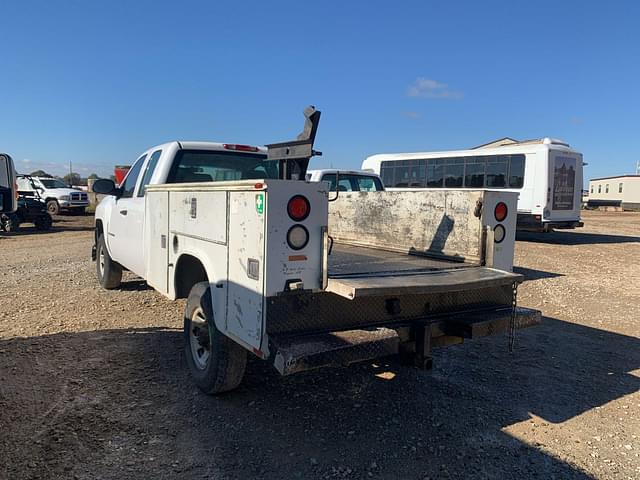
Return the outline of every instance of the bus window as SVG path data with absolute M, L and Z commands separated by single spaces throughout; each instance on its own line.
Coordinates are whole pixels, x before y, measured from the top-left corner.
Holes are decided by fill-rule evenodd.
M 511 155 L 510 159 L 509 176 L 509 187 L 514 188 L 522 188 L 523 186 L 525 165 L 525 155 L 521 154 Z
M 486 159 L 485 157 L 466 157 L 465 174 L 465 187 L 470 188 L 483 188 L 484 186 L 485 169 Z
M 463 186 L 464 168 L 464 158 L 451 158 L 446 160 L 445 167 L 445 187 L 455 188 Z
M 427 187 L 432 188 L 443 187 L 444 169 L 444 159 L 429 159 L 426 167 L 427 179 Z
M 388 186 L 395 186 L 394 179 L 394 163 L 396 162 L 390 161 L 386 161 L 381 163 L 381 168 L 380 175 L 384 184 Z
M 410 182 L 409 171 L 412 161 L 408 160 L 402 160 L 397 162 L 394 174 L 395 184 L 396 187 L 408 187 Z
M 413 187 L 424 187 L 424 172 L 425 160 L 412 160 L 409 166 L 409 171 L 408 180 L 409 184 L 406 186 Z
M 501 188 L 506 187 L 506 183 L 508 166 L 508 156 L 504 155 L 488 156 L 486 171 L 486 187 L 491 188 Z

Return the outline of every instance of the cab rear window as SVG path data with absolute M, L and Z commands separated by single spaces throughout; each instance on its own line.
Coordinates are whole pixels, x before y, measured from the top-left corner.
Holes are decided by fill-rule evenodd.
M 182 150 L 177 153 L 171 170 L 168 177 L 167 183 L 184 183 L 207 182 L 253 179 L 268 179 L 279 178 L 279 165 L 277 161 L 266 161 L 266 155 L 247 154 L 238 152 L 229 152 L 198 150 Z

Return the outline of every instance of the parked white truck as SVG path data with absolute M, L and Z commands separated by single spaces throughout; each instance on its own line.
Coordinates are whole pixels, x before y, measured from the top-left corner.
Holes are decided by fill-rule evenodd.
M 89 204 L 88 193 L 68 186 L 62 180 L 55 178 L 19 175 L 17 179 L 18 187 L 19 191 L 29 195 L 36 195 L 44 200 L 49 214 L 54 215 L 58 215 L 62 210 L 74 213 L 84 213 L 85 209 Z
M 357 191 L 383 191 L 384 187 L 380 178 L 376 173 L 359 170 L 321 169 L 315 170 L 308 170 L 306 174 L 306 180 L 312 182 L 327 182 L 330 191 L 336 191 L 338 190 L 346 192 Z
M 209 394 L 235 389 L 242 381 L 248 352 L 270 362 L 284 375 L 325 366 L 343 365 L 398 353 L 418 367 L 431 367 L 431 348 L 538 323 L 540 312 L 516 307 L 516 289 L 523 276 L 512 273 L 517 199 L 513 192 L 478 191 L 370 192 L 329 192 L 325 182 L 305 182 L 306 167 L 312 154 L 319 113 L 310 107 L 304 131 L 295 141 L 261 147 L 203 142 L 173 142 L 151 148 L 138 158 L 119 189 L 109 180 L 96 180 L 93 191 L 109 195 L 96 208 L 94 258 L 100 283 L 105 288 L 118 288 L 124 268 L 133 272 L 170 299 L 187 298 L 184 320 L 185 356 L 196 385 Z

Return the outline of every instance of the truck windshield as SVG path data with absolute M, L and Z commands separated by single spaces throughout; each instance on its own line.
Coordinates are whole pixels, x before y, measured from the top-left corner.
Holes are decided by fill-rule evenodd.
M 237 152 L 229 152 L 206 150 L 182 150 L 177 153 L 166 183 L 184 183 L 239 180 L 250 179 L 268 179 L 279 178 L 279 169 L 277 161 L 266 161 L 266 155 L 260 155 Z
M 39 179 L 42 184 L 43 184 L 45 188 L 51 189 L 58 188 L 67 188 L 68 186 L 62 181 L 58 179 Z

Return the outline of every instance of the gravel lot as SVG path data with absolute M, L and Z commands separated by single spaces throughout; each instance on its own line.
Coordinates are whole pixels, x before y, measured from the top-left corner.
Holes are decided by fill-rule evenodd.
M 281 377 L 261 361 L 252 361 L 241 389 L 219 398 L 202 395 L 191 383 L 182 357 L 181 318 L 183 302 L 169 302 L 133 276 L 117 291 L 99 290 L 90 257 L 92 217 L 58 217 L 52 233 L 25 232 L 0 238 L 0 478 L 148 479 L 191 478 L 408 478 L 567 478 L 640 479 L 640 214 L 584 212 L 585 228 L 575 232 L 521 235 L 517 244 L 517 270 L 528 278 L 519 291 L 519 304 L 541 309 L 545 317 L 541 326 L 518 332 L 514 354 L 507 352 L 507 337 L 502 335 L 436 351 L 433 372 L 423 372 L 388 362 Z

